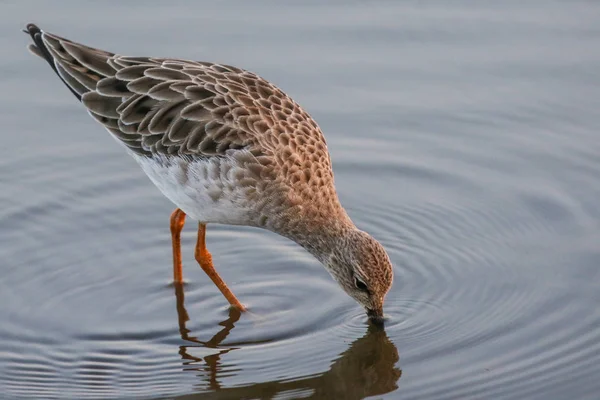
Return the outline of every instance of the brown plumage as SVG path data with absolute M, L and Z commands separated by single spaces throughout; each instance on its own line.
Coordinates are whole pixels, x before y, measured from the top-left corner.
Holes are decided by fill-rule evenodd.
M 379 243 L 355 227 L 338 200 L 327 146 L 319 126 L 295 101 L 274 85 L 253 73 L 231 66 L 169 58 L 127 57 L 88 47 L 40 30 L 36 25 L 29 24 L 26 31 L 34 41 L 29 50 L 47 61 L 65 84 L 87 109 L 94 119 L 100 123 L 125 147 L 164 194 L 176 204 L 181 211 L 172 222 L 173 243 L 186 214 L 200 221 L 201 230 L 209 222 L 256 226 L 271 230 L 297 242 L 318 258 L 346 291 L 376 316 L 381 317 L 383 298 L 391 285 L 393 274 L 388 256 Z

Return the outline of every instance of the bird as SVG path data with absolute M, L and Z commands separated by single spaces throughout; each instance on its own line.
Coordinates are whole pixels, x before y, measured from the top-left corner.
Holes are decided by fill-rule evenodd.
M 66 86 L 88 111 L 137 162 L 148 177 L 176 207 L 170 218 L 174 283 L 182 283 L 181 233 L 187 216 L 199 223 L 194 258 L 233 308 L 243 311 L 247 310 L 216 271 L 206 244 L 206 225 L 212 223 L 262 228 L 293 240 L 317 259 L 346 293 L 363 307 L 370 321 L 382 324 L 385 318 L 383 311 L 384 300 L 393 282 L 393 267 L 386 250 L 376 239 L 355 225 L 340 202 L 336 191 L 331 161 L 324 135 L 314 119 L 297 103 L 274 84 L 247 70 L 224 64 L 173 58 L 124 56 L 84 45 L 42 30 L 30 22 L 23 31 L 32 37 L 28 50 L 46 61 Z

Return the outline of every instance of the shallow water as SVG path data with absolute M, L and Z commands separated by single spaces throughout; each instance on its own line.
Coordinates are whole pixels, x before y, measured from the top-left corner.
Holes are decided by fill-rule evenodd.
M 4 2 L 0 19 L 0 119 L 2 123 L 0 165 L 0 387 L 1 398 L 274 398 L 527 399 L 596 399 L 600 389 L 600 206 L 600 84 L 600 5 L 591 1 L 567 2 L 367 2 L 239 3 L 178 4 L 146 1 L 144 7 L 70 0 L 57 7 L 47 2 Z M 173 208 L 118 145 L 83 110 L 43 62 L 26 53 L 27 36 L 18 31 L 31 20 L 51 32 L 122 54 L 171 56 L 228 63 L 257 72 L 293 96 L 321 125 L 330 146 L 339 194 L 353 220 L 386 245 L 395 266 L 396 281 L 386 301 L 386 331 L 369 328 L 362 310 L 340 290 L 321 266 L 296 245 L 271 233 L 243 227 L 209 226 L 208 244 L 220 273 L 252 312 L 242 315 L 232 313 L 193 259 L 194 223 L 183 234 L 185 287 L 173 288 L 168 217 Z

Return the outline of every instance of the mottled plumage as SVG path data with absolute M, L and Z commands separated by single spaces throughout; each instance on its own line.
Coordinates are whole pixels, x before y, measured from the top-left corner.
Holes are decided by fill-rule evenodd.
M 222 223 L 262 227 L 294 240 L 318 258 L 341 284 L 347 278 L 354 288 L 354 274 L 358 275 L 380 299 L 364 305 L 381 308 L 384 296 L 392 282 L 392 269 L 387 255 L 379 243 L 355 227 L 338 200 L 326 142 L 318 125 L 302 108 L 280 89 L 253 73 L 227 65 L 168 58 L 122 56 L 85 46 L 43 31 L 31 24 L 26 28 L 35 43 L 29 46 L 32 52 L 47 60 L 63 81 L 87 109 L 91 116 L 105 127 L 131 154 L 158 188 L 186 214 L 203 223 Z M 368 261 L 347 277 L 334 264 L 351 254 Z

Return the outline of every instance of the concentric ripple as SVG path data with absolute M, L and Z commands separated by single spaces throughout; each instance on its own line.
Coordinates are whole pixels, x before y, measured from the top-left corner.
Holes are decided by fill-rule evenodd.
M 67 1 L 59 8 L 43 2 L 6 4 L 0 17 L 0 40 L 5 55 L 0 70 L 0 115 L 3 122 L 0 173 L 0 397 L 9 399 L 266 398 L 337 398 L 597 400 L 600 389 L 600 220 L 599 73 L 597 7 L 594 2 L 397 2 L 373 3 L 306 2 L 278 7 L 243 2 L 180 7 L 146 1 L 142 11 L 138 5 Z M 250 69 L 273 81 L 303 105 L 324 129 L 332 156 L 338 193 L 354 222 L 383 243 L 393 260 L 396 281 L 385 301 L 385 331 L 369 324 L 364 311 L 343 293 L 319 263 L 296 245 L 273 234 L 243 227 L 208 226 L 208 245 L 220 274 L 249 309 L 244 315 L 230 309 L 193 259 L 194 222 L 183 232 L 184 286 L 173 286 L 168 218 L 172 205 L 155 189 L 131 159 L 86 115 L 46 67 L 26 53 L 15 22 L 33 19 L 88 43 L 126 54 L 168 55 L 225 62 Z

